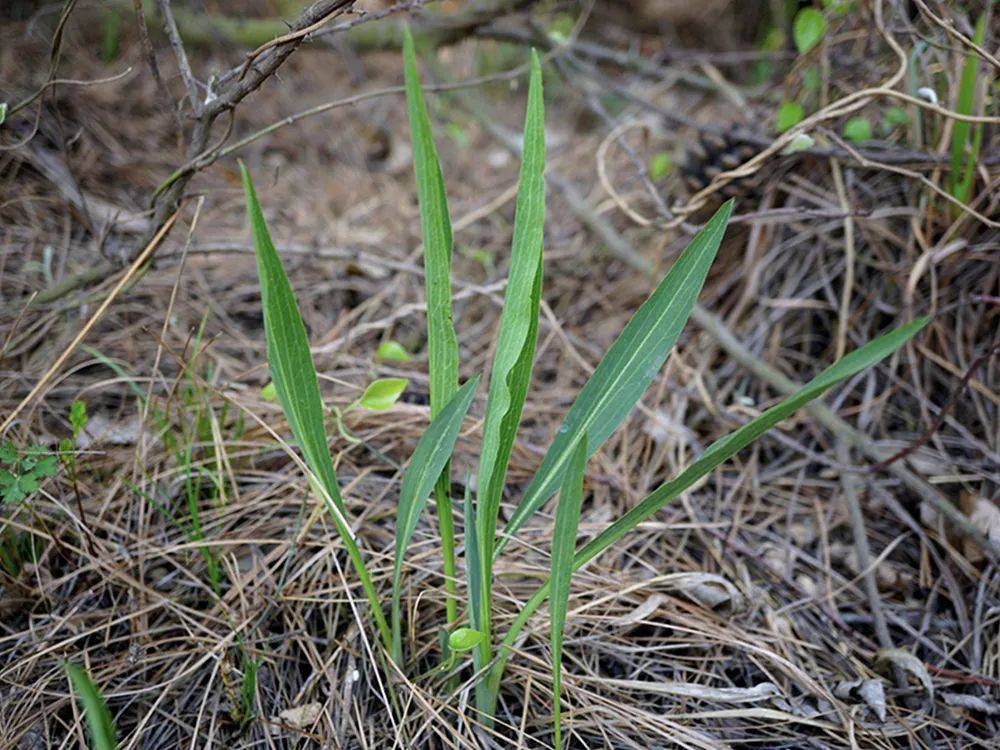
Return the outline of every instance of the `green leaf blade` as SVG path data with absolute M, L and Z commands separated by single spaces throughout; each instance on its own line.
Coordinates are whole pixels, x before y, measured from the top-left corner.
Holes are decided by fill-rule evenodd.
M 720 208 L 684 251 L 654 291 L 629 321 L 580 392 L 565 417 L 539 468 L 506 526 L 497 547 L 498 551 L 555 492 L 561 482 L 574 447 L 586 432 L 591 456 L 624 420 L 662 367 L 689 317 L 722 241 L 734 203 L 730 200 Z
M 793 22 L 793 39 L 800 54 L 807 53 L 819 43 L 826 31 L 826 22 L 822 13 L 815 8 L 807 7 L 800 10 L 796 15 Z
M 307 464 L 320 483 L 325 500 L 329 500 L 343 518 L 345 512 L 325 434 L 322 402 L 307 335 L 291 286 L 270 236 L 251 178 L 245 167 L 241 163 L 241 169 L 259 274 L 268 362 L 276 394 L 286 416 L 293 435 L 305 457 Z
M 400 617 L 401 583 L 402 567 L 406 551 L 426 502 L 451 455 L 464 418 L 472 402 L 479 379 L 477 375 L 460 388 L 452 399 L 431 423 L 419 441 L 403 477 L 398 506 L 394 566 L 392 584 L 392 602 L 391 621 L 393 636 L 392 650 L 394 659 L 400 664 L 402 655 Z
M 86 672 L 81 667 L 67 662 L 64 667 L 78 695 L 88 723 L 94 750 L 117 750 L 117 741 L 113 721 L 106 704 L 100 693 Z
M 424 248 L 425 291 L 427 308 L 428 338 L 429 384 L 432 419 L 450 401 L 458 386 L 458 349 L 452 314 L 450 275 L 453 239 L 447 198 L 439 160 L 418 72 L 412 36 L 407 25 L 404 29 L 404 72 L 407 107 L 413 153 L 414 174 L 417 183 Z
M 290 284 L 272 241 L 249 172 L 240 163 L 257 263 L 262 302 L 267 354 L 272 381 L 293 435 L 303 454 L 308 471 L 307 478 L 311 488 L 320 498 L 330 513 L 361 583 L 384 645 L 389 649 L 392 633 L 380 607 L 377 594 L 347 519 L 325 434 L 322 403 L 306 331 Z
M 804 119 L 804 109 L 801 103 L 794 101 L 783 101 L 776 113 L 776 122 L 775 126 L 778 133 L 783 133 L 795 126 Z
M 927 325 L 929 319 L 923 316 L 881 336 L 849 354 L 829 367 L 793 394 L 734 432 L 717 441 L 683 472 L 656 490 L 576 552 L 573 562 L 574 571 L 580 568 L 705 475 L 781 421 L 840 382 L 876 363 L 903 345 Z M 497 660 L 491 668 L 488 680 L 487 707 L 495 704 L 504 668 L 518 635 L 530 617 L 551 593 L 552 579 L 543 583 L 522 609 L 504 637 Z
M 769 409 L 750 422 L 714 443 L 685 470 L 650 494 L 583 547 L 577 554 L 575 564 L 578 568 L 604 550 L 722 463 L 799 409 L 822 394 L 837 383 L 876 363 L 900 347 L 927 324 L 928 318 L 918 318 L 884 335 L 853 351 L 826 369 L 795 393 Z
M 573 449 L 568 469 L 564 475 L 556 515 L 551 554 L 551 597 L 550 601 L 552 665 L 554 709 L 553 714 L 555 737 L 554 747 L 561 750 L 561 702 L 562 652 L 564 629 L 567 612 L 571 578 L 574 570 L 574 553 L 583 495 L 583 483 L 586 464 L 589 454 L 587 435 L 583 434 L 579 439 Z
M 526 394 L 536 342 L 542 271 L 542 250 L 545 193 L 544 180 L 545 149 L 541 67 L 537 55 L 533 51 L 531 77 L 524 133 L 524 145 L 515 215 L 515 223 L 508 282 L 490 381 L 478 477 L 477 512 L 479 543 L 484 552 L 481 560 L 485 568 L 492 557 L 492 546 L 503 481 Z
M 460 627 L 450 634 L 449 639 L 449 647 L 452 652 L 462 652 L 471 650 L 482 643 L 486 635 L 480 631 L 466 627 Z
M 404 26 L 404 73 L 407 107 L 413 152 L 414 173 L 417 184 L 424 248 L 424 280 L 428 330 L 428 371 L 431 414 L 432 420 L 452 397 L 458 386 L 458 347 L 453 321 L 450 280 L 453 239 L 445 186 L 419 78 L 412 36 L 408 26 Z M 450 464 L 445 464 L 435 491 L 442 551 L 446 593 L 446 620 L 451 625 L 457 618 L 455 571 L 455 545 L 450 493 Z

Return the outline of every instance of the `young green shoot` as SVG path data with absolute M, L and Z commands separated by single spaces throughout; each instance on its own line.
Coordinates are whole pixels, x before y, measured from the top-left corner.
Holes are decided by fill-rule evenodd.
M 451 285 L 452 232 L 444 183 L 417 68 L 413 39 L 408 26 L 404 26 L 404 70 L 407 110 L 412 142 L 414 170 L 417 186 L 423 238 L 425 290 L 427 310 L 429 389 L 432 420 L 452 398 L 458 386 L 458 346 L 452 318 Z M 451 501 L 450 467 L 446 462 L 434 491 L 442 549 L 444 582 L 446 594 L 446 621 L 451 626 L 457 619 L 457 601 L 454 526 Z
M 93 750 L 117 750 L 117 741 L 114 725 L 106 704 L 99 691 L 93 683 L 85 670 L 78 666 L 67 662 L 64 667 L 82 706 L 89 728 Z

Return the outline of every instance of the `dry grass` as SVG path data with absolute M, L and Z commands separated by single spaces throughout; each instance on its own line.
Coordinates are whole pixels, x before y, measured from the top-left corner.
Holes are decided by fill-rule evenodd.
M 267 380 L 256 278 L 233 161 L 221 161 L 188 188 L 205 199 L 192 233 L 196 200 L 190 200 L 152 268 L 127 288 L 9 436 L 52 447 L 69 432 L 68 403 L 86 401 L 94 440 L 81 454 L 76 483 L 63 472 L 22 505 L 1 510 L 5 545 L 17 535 L 34 540 L 35 558 L 0 575 L 0 748 L 82 746 L 85 730 L 60 664 L 84 663 L 109 702 L 124 747 L 546 748 L 551 740 L 548 629 L 544 609 L 534 618 L 510 663 L 495 734 L 476 730 L 466 669 L 456 691 L 434 673 L 443 604 L 434 524 L 419 525 L 407 577 L 409 677 L 385 671 L 340 544 L 290 456 L 280 409 L 259 397 Z M 564 708 L 574 747 L 948 747 L 993 747 L 1000 727 L 1000 576 L 995 564 L 892 475 L 877 473 L 804 414 L 745 453 L 574 577 L 567 626 Z M 952 212 L 913 177 L 840 158 L 770 159 L 748 194 L 701 299 L 755 355 L 798 381 L 902 319 L 930 311 L 937 317 L 917 343 L 840 390 L 826 402 L 888 455 L 915 442 L 954 399 L 931 440 L 903 460 L 966 513 L 979 498 L 995 510 L 1000 471 L 998 357 L 986 358 L 960 387 L 969 366 L 996 344 L 1000 274 L 997 228 Z M 407 401 L 382 414 L 351 412 L 347 426 L 364 442 L 331 441 L 344 495 L 379 586 L 388 590 L 399 470 L 427 423 L 425 363 L 378 365 L 373 354 L 384 337 L 423 351 L 418 219 L 401 97 L 384 96 L 284 128 L 245 149 L 309 329 L 327 403 L 346 406 L 375 374 L 408 376 Z M 119 83 L 61 90 L 45 105 L 39 133 L 27 148 L 0 151 L 0 415 L 14 409 L 118 281 L 100 278 L 46 302 L 24 306 L 31 294 L 91 268 L 135 236 L 94 227 L 42 173 L 38 160 L 64 143 L 64 159 L 82 193 L 132 213 L 180 159 L 173 124 L 129 31 L 121 56 L 138 67 Z M 603 186 L 594 155 L 615 124 L 652 116 L 643 102 L 703 122 L 746 121 L 716 77 L 739 71 L 680 62 L 663 68 L 664 82 L 614 71 L 632 101 L 596 98 L 580 68 L 559 86 L 549 122 L 553 175 L 574 184 L 592 213 L 612 222 L 638 255 L 662 270 L 685 243 L 683 228 L 661 230 L 686 195 L 675 176 L 658 185 L 661 206 L 636 176 L 635 164 L 663 149 L 679 153 L 697 134 L 655 117 L 653 129 L 632 128 L 602 151 Z M 691 460 L 704 446 L 774 401 L 778 393 L 735 362 L 712 336 L 692 324 L 641 406 L 591 463 L 580 533 L 589 536 Z M 553 189 L 549 202 L 546 278 L 535 378 L 511 466 L 510 503 L 528 480 L 572 396 L 650 287 L 647 275 L 608 255 L 566 193 Z M 437 119 L 455 124 L 441 142 L 456 227 L 456 319 L 466 376 L 485 369 L 499 308 L 517 162 L 461 101 L 441 98 Z M 332 74 L 329 50 L 299 53 L 236 119 L 239 135 L 322 101 L 399 83 L 402 66 L 393 52 L 355 58 Z M 546 570 L 551 517 L 543 512 L 505 552 L 497 586 L 501 621 L 512 618 Z M 871 31 L 859 26 L 831 76 L 835 94 L 881 81 L 896 62 L 890 53 L 866 60 Z M 7 22 L 0 52 L 2 79 L 36 80 L 28 59 L 46 49 L 48 24 Z M 514 129 L 523 107 L 521 92 L 494 82 L 476 100 L 483 119 Z M 93 34 L 72 25 L 65 59 L 80 79 L 118 72 L 95 61 Z M 494 42 L 471 41 L 442 53 L 442 76 L 474 76 L 477 51 Z M 247 658 L 260 660 L 252 720 L 239 726 L 239 690 Z M 862 570 L 848 512 L 851 492 L 862 505 L 873 565 Z M 984 161 L 976 212 L 997 217 L 997 167 Z M 880 677 L 886 694 L 883 720 L 848 683 Z M 933 684 L 877 658 L 886 634 Z M 199 504 L 204 541 L 192 541 L 171 517 L 186 518 L 188 489 Z M 453 476 L 470 471 L 480 424 L 467 422 Z M 278 714 L 314 702 L 322 707 L 315 720 L 295 728 Z M 927 53 L 954 76 L 954 46 Z M 923 21 L 915 29 L 946 46 L 944 31 Z M 213 591 L 205 549 L 220 568 L 220 592 Z M 933 163 L 906 167 L 945 185 Z M 1000 149 L 995 125 L 989 125 L 983 153 Z M 640 227 L 621 205 L 652 219 Z

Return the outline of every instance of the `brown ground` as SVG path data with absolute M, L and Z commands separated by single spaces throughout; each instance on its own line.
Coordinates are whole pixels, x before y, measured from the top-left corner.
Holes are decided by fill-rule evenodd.
M 181 217 L 148 270 L 135 277 L 6 434 L 18 446 L 54 447 L 69 434 L 70 401 L 85 401 L 90 419 L 73 474 L 64 468 L 23 502 L 0 509 L 0 748 L 76 747 L 85 743 L 84 725 L 61 664 L 85 664 L 110 706 L 122 747 L 547 747 L 552 744 L 547 612 L 537 613 L 509 666 L 496 734 L 477 732 L 468 683 L 453 693 L 433 674 L 443 602 L 435 524 L 419 525 L 408 571 L 409 680 L 383 670 L 359 588 L 332 526 L 272 431 L 288 437 L 279 408 L 259 395 L 267 380 L 259 297 L 235 156 L 249 165 L 308 326 L 327 404 L 345 407 L 377 375 L 410 378 L 405 400 L 386 412 L 352 412 L 345 421 L 362 444 L 330 438 L 344 495 L 378 585 L 388 591 L 399 472 L 428 421 L 419 225 L 402 97 L 391 93 L 285 126 L 206 169 L 189 184 Z M 755 357 L 801 383 L 848 350 L 921 313 L 935 318 L 913 344 L 827 397 L 825 402 L 865 438 L 860 450 L 804 413 L 718 471 L 574 577 L 567 628 L 564 696 L 573 747 L 994 748 L 1000 725 L 1000 572 L 970 528 L 1000 544 L 1000 446 L 997 339 L 1000 284 L 996 118 L 988 124 L 970 212 L 953 209 L 930 186 L 946 186 L 949 120 L 924 110 L 924 128 L 884 132 L 884 165 L 860 166 L 834 117 L 814 130 L 821 153 L 767 158 L 759 171 L 736 184 L 737 215 L 700 301 L 726 328 L 692 323 L 640 406 L 589 465 L 581 536 L 589 537 L 691 461 L 708 444 L 777 401 L 781 393 L 724 345 L 727 329 Z M 747 31 L 716 33 L 696 22 L 674 41 L 706 56 L 675 52 L 652 71 L 562 58 L 546 67 L 550 171 L 543 312 L 533 382 L 511 463 L 508 514 L 580 386 L 650 288 L 689 239 L 677 221 L 693 191 L 676 168 L 648 191 L 636 171 L 659 151 L 681 162 L 705 132 L 740 125 L 766 147 L 775 102 L 800 85 L 791 53 L 772 56 L 776 73 L 767 86 L 753 83 L 748 62 L 717 54 L 753 50 Z M 128 73 L 109 83 L 57 87 L 0 127 L 0 419 L 13 412 L 111 292 L 143 232 L 151 190 L 184 160 L 172 107 L 152 78 L 130 13 L 122 13 L 118 55 L 100 61 L 102 12 L 80 6 L 68 21 L 58 77 L 90 80 Z M 426 80 L 453 81 L 488 75 L 497 80 L 430 98 L 456 232 L 454 281 L 463 378 L 488 369 L 509 251 L 517 161 L 499 139 L 521 127 L 524 77 L 503 75 L 526 60 L 525 47 L 479 37 L 422 58 Z M 360 54 L 337 44 L 304 48 L 237 111 L 234 138 L 317 104 L 399 84 L 402 64 L 395 50 Z M 829 102 L 889 78 L 897 63 L 866 5 L 836 23 L 836 43 L 824 50 Z M 43 83 L 58 8 L 17 6 L 0 28 L 0 97 L 15 103 Z M 497 586 L 502 631 L 548 569 L 551 514 L 537 516 L 504 555 Z M 669 15 L 650 2 L 640 22 L 598 2 L 583 40 L 655 59 L 673 33 Z M 954 91 L 963 51 L 934 22 L 884 3 L 892 36 L 907 47 L 930 38 L 920 63 L 943 92 Z M 240 47 L 191 48 L 192 66 L 204 79 L 241 61 Z M 944 415 L 932 437 L 898 462 L 925 484 L 870 466 L 917 441 Z M 475 468 L 479 421 L 469 421 L 454 465 L 456 479 Z M 177 101 L 184 91 L 166 41 L 152 25 L 161 73 Z M 852 498 L 861 505 L 872 565 L 863 566 L 848 512 Z M 378 364 L 373 354 L 389 338 L 416 353 L 410 364 Z M 260 660 L 250 716 L 240 716 L 240 690 L 251 660 Z M 958 506 L 969 529 L 943 525 L 933 498 Z M 885 167 L 903 149 L 929 154 L 927 161 Z M 720 186 L 686 221 L 695 227 L 724 192 Z M 876 125 L 891 102 L 878 97 L 863 111 Z M 281 712 L 314 704 L 319 709 L 305 720 Z M 695 157 L 688 177 L 718 172 Z M 526 16 L 514 15 L 503 29 L 527 30 Z M 191 534 L 191 505 L 199 511 L 201 535 Z M 531 18 L 544 27 L 554 15 L 542 7 Z M 114 271 L 86 279 L 109 258 Z

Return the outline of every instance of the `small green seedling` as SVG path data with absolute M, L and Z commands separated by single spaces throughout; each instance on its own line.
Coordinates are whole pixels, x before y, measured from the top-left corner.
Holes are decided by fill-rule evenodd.
M 806 7 L 798 11 L 793 22 L 793 39 L 800 54 L 805 54 L 815 47 L 822 39 L 826 30 L 826 22 L 822 12 L 814 8 Z
M 883 359 L 915 335 L 928 322 L 924 318 L 909 322 L 843 357 L 789 396 L 712 445 L 678 473 L 578 547 L 577 532 L 586 463 L 623 422 L 661 370 L 694 307 L 723 238 L 733 202 L 724 204 L 698 233 L 620 333 L 577 396 L 503 529 L 498 528 L 500 506 L 507 487 L 507 469 L 530 383 L 538 329 L 542 283 L 545 204 L 545 157 L 542 67 L 536 54 L 531 60 L 521 164 L 506 288 L 487 391 L 475 491 L 466 478 L 463 508 L 465 616 L 459 620 L 449 459 L 477 388 L 475 376 L 459 389 L 457 345 L 451 306 L 451 227 L 443 181 L 417 71 L 413 41 L 404 33 L 404 73 L 423 237 L 431 421 L 416 447 L 401 482 L 388 617 L 342 499 L 324 429 L 323 408 L 306 333 L 293 292 L 269 234 L 249 173 L 242 171 L 260 281 L 268 360 L 278 398 L 306 464 L 309 485 L 329 510 L 366 597 L 381 645 L 401 670 L 407 669 L 401 636 L 403 576 L 406 552 L 430 494 L 435 495 L 443 563 L 447 649 L 443 661 L 449 669 L 456 653 L 472 650 L 477 718 L 489 722 L 495 713 L 506 663 L 528 618 L 551 596 L 553 682 L 558 696 L 561 679 L 561 655 L 571 575 L 762 435 L 837 384 Z M 494 564 L 508 542 L 558 492 L 550 576 L 522 607 L 502 638 L 495 628 Z M 404 387 L 397 384 L 384 390 L 397 397 Z M 561 715 L 555 725 L 561 741 Z
M 48 452 L 42 446 L 31 446 L 21 452 L 12 441 L 8 439 L 0 443 L 0 500 L 5 504 L 19 503 L 38 490 L 42 480 L 55 476 L 58 470 L 58 459 L 56 455 Z
M 871 140 L 872 136 L 871 124 L 866 118 L 858 116 L 851 118 L 844 124 L 843 131 L 844 138 L 853 142 L 863 142 Z
M 800 103 L 793 101 L 785 101 L 780 105 L 776 115 L 776 122 L 775 126 L 778 133 L 783 133 L 801 122 L 804 116 L 804 108 Z
M 975 177 L 975 168 L 978 162 L 982 143 L 984 123 L 976 123 L 974 130 L 971 123 L 957 119 L 953 125 L 951 143 L 950 194 L 962 203 L 968 202 Z M 967 55 L 961 73 L 956 111 L 964 116 L 973 114 L 975 103 L 975 95 L 979 77 L 979 55 L 971 50 Z M 987 11 L 983 11 L 979 17 L 974 29 L 972 41 L 981 46 L 985 39 Z
M 649 177 L 655 181 L 659 181 L 669 174 L 673 167 L 673 159 L 670 153 L 666 151 L 661 151 L 654 154 L 650 159 L 648 169 Z

